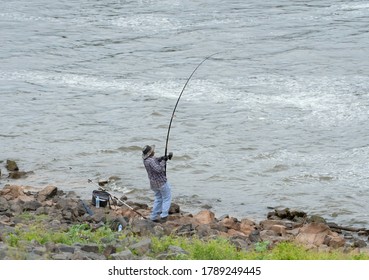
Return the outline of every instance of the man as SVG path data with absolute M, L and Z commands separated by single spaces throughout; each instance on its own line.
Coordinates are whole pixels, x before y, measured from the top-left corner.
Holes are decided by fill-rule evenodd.
M 155 153 L 155 145 L 151 146 L 147 145 L 142 148 L 142 154 L 143 162 L 147 172 L 150 183 L 150 187 L 154 192 L 155 195 L 153 207 L 150 215 L 150 219 L 155 222 L 164 222 L 167 220 L 169 209 L 171 205 L 171 187 L 167 180 L 166 173 L 166 161 L 172 158 L 172 152 L 167 156 L 159 157 L 161 158 L 154 157 Z

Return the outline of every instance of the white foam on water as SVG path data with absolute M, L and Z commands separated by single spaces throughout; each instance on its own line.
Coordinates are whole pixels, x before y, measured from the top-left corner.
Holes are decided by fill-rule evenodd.
M 4 13 L 0 13 L 0 18 L 4 20 L 8 20 L 22 22 L 61 22 L 61 21 L 55 18 L 51 17 L 37 16 L 33 16 L 25 13 L 17 12 L 8 12 Z
M 346 3 L 339 6 L 339 9 L 344 10 L 352 11 L 353 10 L 369 10 L 369 3 L 349 3 L 351 4 Z
M 180 24 L 171 18 L 155 14 L 140 14 L 134 15 L 126 16 L 111 20 L 112 25 L 120 27 L 124 29 L 132 30 L 136 32 L 149 32 L 147 31 L 155 32 L 173 30 L 180 28 Z
M 353 121 L 356 122 L 365 121 L 368 116 L 367 109 L 369 105 L 369 99 L 365 96 L 365 92 L 369 89 L 367 77 L 361 76 L 355 77 L 355 84 L 353 84 L 352 78 L 323 76 L 319 77 L 314 76 L 297 77 L 267 76 L 269 77 L 259 77 L 253 80 L 253 84 L 249 83 L 248 86 L 253 92 L 247 95 L 243 102 L 248 104 L 252 103 L 257 106 L 258 110 L 265 108 L 269 110 L 282 109 L 286 114 L 286 121 L 291 121 L 288 117 L 289 109 L 294 109 L 299 111 L 297 116 L 301 121 L 315 125 L 327 126 L 349 124 Z M 295 114 L 291 115 L 296 118 Z
M 104 79 L 104 77 L 88 75 L 78 74 L 67 74 L 46 72 L 18 71 L 16 72 L 0 72 L 0 76 L 3 80 L 14 81 L 22 81 L 35 84 L 48 85 L 59 85 L 69 87 L 71 88 L 97 90 L 107 90 L 111 89 L 118 90 L 126 90 L 134 86 L 132 82 L 127 80 L 119 80 Z

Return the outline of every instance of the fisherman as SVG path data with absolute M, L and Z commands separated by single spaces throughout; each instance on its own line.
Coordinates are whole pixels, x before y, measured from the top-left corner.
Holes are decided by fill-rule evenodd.
M 152 210 L 150 216 L 150 220 L 161 223 L 166 222 L 167 218 L 169 214 L 169 209 L 171 205 L 171 187 L 167 179 L 166 174 L 166 164 L 167 160 L 172 158 L 173 154 L 171 153 L 167 156 L 155 157 L 155 145 L 145 145 L 142 150 L 142 154 L 143 162 L 147 172 L 150 183 L 150 187 L 154 192 L 154 202 Z

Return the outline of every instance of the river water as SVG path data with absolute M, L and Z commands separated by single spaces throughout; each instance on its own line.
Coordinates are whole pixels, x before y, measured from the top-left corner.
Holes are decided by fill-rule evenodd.
M 0 184 L 22 184 L 41 187 L 51 184 L 65 190 L 73 190 L 88 198 L 96 185 L 87 182 L 115 178 L 107 187 L 117 195 L 126 194 L 130 199 L 151 203 L 153 198 L 141 157 L 141 148 L 147 144 L 155 144 L 158 155 L 164 153 L 167 130 L 174 105 L 189 75 L 206 56 L 217 53 L 200 66 L 188 84 L 179 103 L 171 129 L 168 150 L 174 152 L 174 159 L 168 163 L 168 176 L 173 188 L 173 201 L 179 203 L 183 210 L 195 213 L 208 207 L 219 216 L 226 214 L 241 218 L 263 219 L 271 207 L 287 207 L 320 215 L 330 221 L 353 226 L 368 226 L 369 218 L 369 139 L 368 135 L 369 99 L 369 62 L 368 57 L 369 3 L 363 0 L 345 1 L 322 0 L 316 1 L 276 1 L 212 0 L 208 1 L 150 0 L 67 0 L 13 0 L 0 3 L 0 157 L 2 173 Z M 26 179 L 8 180 L 5 165 L 6 158 L 16 160 L 22 171 L 34 171 Z

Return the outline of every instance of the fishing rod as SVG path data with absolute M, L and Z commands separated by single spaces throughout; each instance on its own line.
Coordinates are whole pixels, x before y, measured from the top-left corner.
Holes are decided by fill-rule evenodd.
M 213 56 L 219 53 L 219 52 L 215 53 L 214 53 L 202 60 L 193 71 L 189 77 L 188 78 L 182 89 L 182 90 L 177 100 L 171 116 L 171 117 L 167 133 L 165 149 L 165 153 L 164 154 L 166 158 L 167 156 L 168 144 L 170 132 L 171 127 L 175 112 L 179 103 L 181 97 L 187 85 L 194 74 L 199 67 L 207 60 Z

